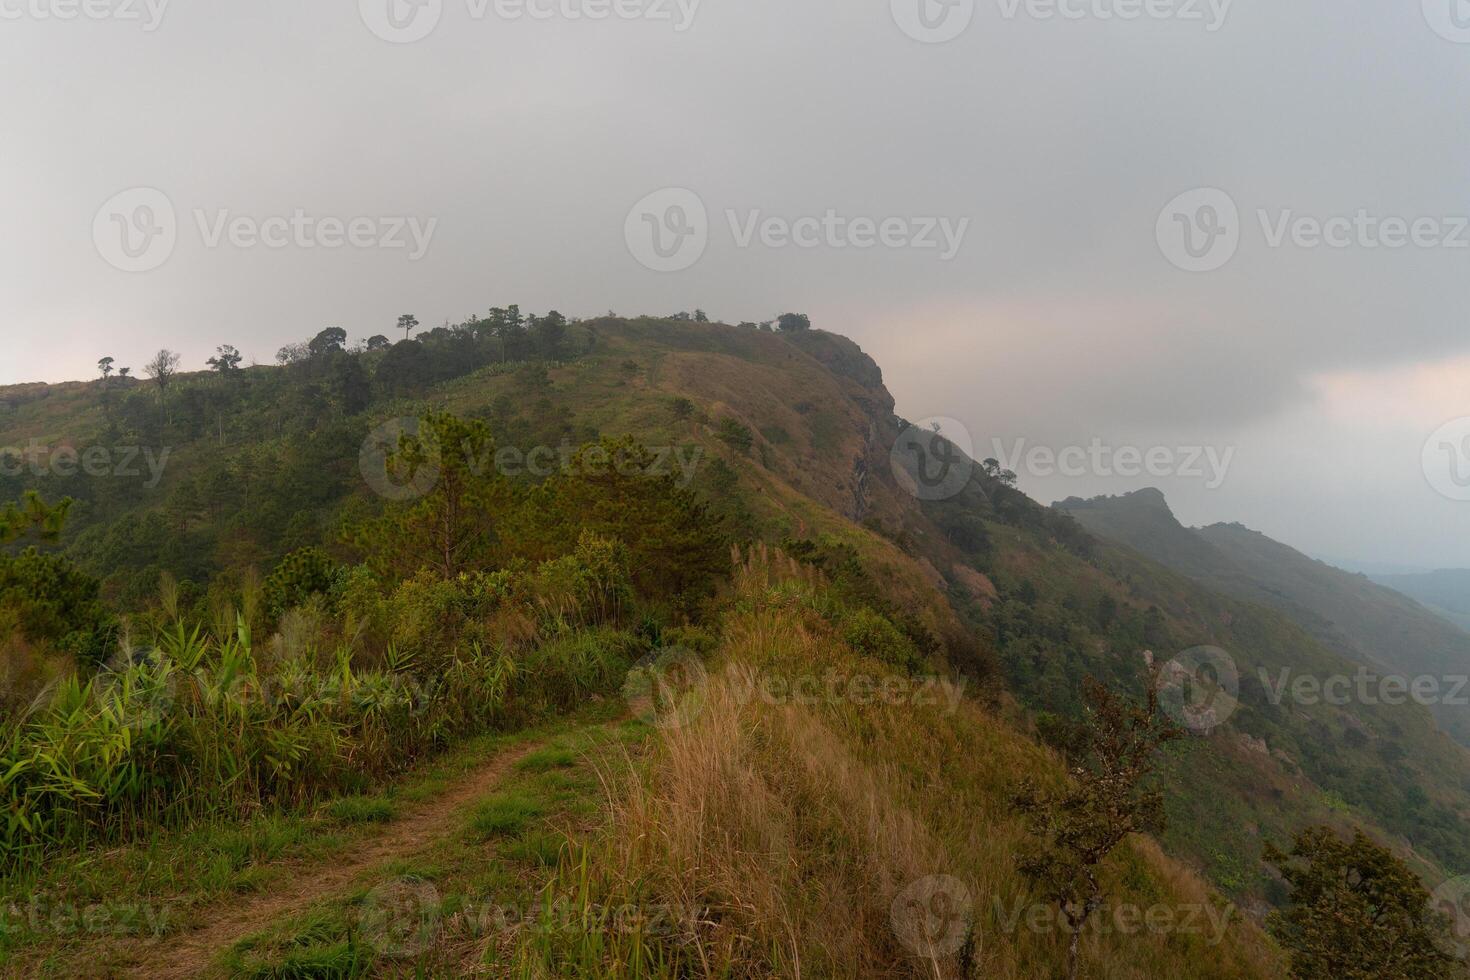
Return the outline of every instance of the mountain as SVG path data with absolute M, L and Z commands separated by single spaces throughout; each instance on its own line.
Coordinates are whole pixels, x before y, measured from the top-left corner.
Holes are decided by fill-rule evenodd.
M 1122 496 L 1080 500 L 1073 498 L 1055 505 L 1095 532 L 1128 544 L 1142 553 L 1219 591 L 1277 608 L 1327 646 L 1351 660 L 1397 675 L 1443 679 L 1446 698 L 1460 703 L 1436 703 L 1430 707 L 1443 727 L 1464 745 L 1470 742 L 1470 692 L 1454 698 L 1449 688 L 1470 673 L 1470 634 L 1454 627 L 1412 599 L 1363 575 L 1349 573 L 1307 556 L 1239 524 L 1217 524 L 1201 528 L 1185 528 L 1176 520 L 1159 490 L 1149 489 Z M 1435 593 L 1454 603 L 1453 591 Z
M 1413 598 L 1429 609 L 1462 629 L 1470 630 L 1470 569 L 1445 569 L 1420 573 L 1370 574 L 1369 578 L 1381 585 Z
M 283 808 L 291 842 L 342 834 L 340 812 L 391 822 L 405 770 L 463 742 L 484 685 L 524 700 L 493 715 L 501 738 L 542 739 L 548 726 L 566 726 L 513 791 L 477 812 L 475 843 L 449 842 L 420 875 L 464 908 L 503 888 L 537 906 L 564 891 L 618 907 L 631 900 L 706 903 L 697 932 L 662 941 L 653 959 L 681 964 L 712 949 L 731 975 L 788 975 L 794 946 L 804 975 L 935 975 L 903 950 L 889 923 L 909 881 L 969 881 L 997 976 L 1053 973 L 1064 945 L 1054 933 L 1007 930 L 997 904 L 1027 900 L 1014 866 L 1026 834 L 1012 801 L 1026 777 L 1060 780 L 1067 730 L 1083 716 L 1085 678 L 1140 696 L 1155 664 L 1207 646 L 1230 652 L 1240 689 L 1163 758 L 1166 831 L 1119 854 L 1106 873 L 1138 905 L 1238 903 L 1250 913 L 1220 948 L 1181 935 L 1088 937 L 1089 975 L 1275 976 L 1282 964 L 1255 924 L 1285 893 L 1261 849 L 1313 824 L 1367 829 L 1433 883 L 1470 868 L 1470 757 L 1418 705 L 1298 703 L 1272 696 L 1278 673 L 1349 674 L 1368 654 L 1349 644 L 1336 591 L 1244 532 L 1182 529 L 1157 493 L 1049 509 L 897 413 L 878 366 L 851 340 L 820 330 L 777 332 L 667 318 L 605 318 L 510 329 L 504 310 L 385 348 L 286 353 L 284 366 L 176 376 L 167 387 L 111 382 L 0 389 L 0 446 L 19 447 L 0 468 L 0 501 L 31 491 L 75 500 L 58 554 L 97 581 L 99 602 L 184 651 L 190 629 L 284 677 L 369 671 L 372 686 L 419 674 L 449 686 L 484 670 L 451 720 L 410 721 L 391 739 L 376 727 L 399 715 L 338 718 L 343 696 L 318 706 L 330 727 L 219 726 L 242 743 L 271 734 L 261 758 L 293 760 L 265 777 L 228 779 L 229 793 L 285 785 L 279 796 L 228 797 L 229 817 Z M 495 449 L 495 474 L 449 465 L 450 483 L 474 485 L 474 543 L 461 569 L 448 542 L 435 575 L 415 549 L 382 550 L 425 531 L 375 486 L 371 446 L 420 418 Z M 622 672 L 655 644 L 699 653 L 711 666 L 701 714 L 687 725 L 602 732 L 633 705 Z M 748 680 L 893 671 L 963 682 L 969 695 L 953 702 L 797 701 Z M 246 973 L 287 975 L 320 950 L 352 951 L 352 899 L 301 936 L 255 941 Z M 654 495 L 585 469 L 575 449 L 632 437 L 667 467 Z M 57 843 L 41 891 L 77 902 L 119 884 Z M 102 827 L 89 806 L 66 811 L 80 839 L 141 848 L 127 834 L 169 807 L 155 796 Z M 531 932 L 536 975 L 556 975 L 623 947 Z M 154 867 L 129 888 L 180 889 L 190 854 L 118 850 L 117 867 Z M 247 892 L 269 846 L 224 842 L 209 882 Z M 669 555 L 707 558 L 714 531 L 735 547 L 734 569 L 708 581 Z M 191 917 L 226 922 L 218 894 L 185 893 Z M 54 463 L 105 449 L 103 477 Z M 594 601 L 575 598 L 590 583 L 617 582 L 626 563 L 629 581 Z M 1259 578 L 1270 561 L 1289 562 L 1280 588 Z M 8 647 L 13 665 L 50 640 Z M 524 858 L 506 873 L 501 850 Z

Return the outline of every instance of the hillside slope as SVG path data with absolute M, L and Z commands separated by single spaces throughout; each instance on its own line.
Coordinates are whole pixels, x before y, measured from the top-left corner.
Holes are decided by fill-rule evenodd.
M 1170 529 L 1169 555 L 1156 561 L 1090 533 L 1069 516 L 1039 505 L 965 459 L 966 481 L 946 500 L 920 500 L 912 493 L 911 448 L 942 455 L 933 433 L 915 432 L 897 415 L 879 369 L 852 341 L 821 331 L 784 334 L 669 320 L 607 318 L 572 324 L 552 357 L 508 358 L 470 325 L 425 337 L 421 353 L 340 353 L 279 368 L 251 368 L 235 378 L 182 375 L 161 401 L 152 389 L 74 384 L 0 394 L 12 407 L 0 417 L 0 446 L 140 446 L 169 459 L 155 486 L 146 474 L 98 480 L 43 467 L 0 478 L 0 497 L 33 488 L 78 499 L 67 552 L 104 581 L 104 594 L 122 610 L 154 608 L 160 572 L 180 581 L 176 604 L 205 623 L 252 567 L 266 573 L 294 550 L 319 544 L 344 564 L 359 560 L 339 529 L 382 512 L 387 504 L 364 484 L 358 451 L 383 424 L 440 409 L 485 422 L 499 447 L 530 454 L 627 434 L 695 461 L 687 477 L 737 538 L 775 543 L 897 623 L 908 643 L 975 685 L 976 711 L 1002 736 L 961 725 L 945 765 L 962 766 L 966 746 L 1002 738 L 1005 757 L 1024 758 L 1079 712 L 1082 679 L 1090 673 L 1119 689 L 1140 692 L 1147 678 L 1146 650 L 1159 662 L 1205 644 L 1229 650 L 1241 670 L 1240 696 L 1221 725 L 1193 736 L 1168 757 L 1164 783 L 1170 820 L 1163 847 L 1258 913 L 1282 892 L 1259 858 L 1263 840 L 1282 841 L 1304 825 L 1363 826 L 1395 845 L 1430 879 L 1470 868 L 1470 758 L 1415 707 L 1280 703 L 1258 679 L 1284 669 L 1322 674 L 1351 670 L 1353 662 L 1278 611 L 1164 566 L 1206 568 L 1218 563 L 1219 545 Z M 924 805 L 1001 812 L 1027 764 L 989 772 L 983 785 Z M 842 729 L 876 772 L 912 770 L 926 756 L 888 759 L 862 736 L 872 719 L 847 720 Z M 802 765 L 798 742 L 782 765 Z M 1163 877 L 1188 873 L 1168 863 Z
M 1221 592 L 1276 607 L 1326 645 L 1351 660 L 1395 675 L 1444 679 L 1445 696 L 1429 706 L 1441 726 L 1461 743 L 1470 745 L 1470 691 L 1451 699 L 1453 679 L 1470 675 L 1470 634 L 1455 628 L 1408 597 L 1362 576 L 1341 571 L 1236 523 L 1190 529 L 1180 525 L 1157 490 L 1143 490 L 1129 495 L 1085 501 L 1073 499 L 1056 505 L 1091 530 L 1134 547 L 1142 553 Z
M 1406 574 L 1375 574 L 1367 576 L 1378 584 L 1412 598 L 1461 629 L 1470 632 L 1470 569 L 1442 569 L 1430 572 Z

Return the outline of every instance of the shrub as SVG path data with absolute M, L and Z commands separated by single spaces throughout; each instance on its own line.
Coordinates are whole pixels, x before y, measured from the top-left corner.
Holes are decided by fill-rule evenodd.
M 391 643 L 402 650 L 439 662 L 476 645 L 495 646 L 498 639 L 490 625 L 496 611 L 509 599 L 519 593 L 519 571 L 509 569 L 494 573 L 463 574 L 446 581 L 426 570 L 400 584 L 388 600 L 385 617 Z
M 116 619 L 99 598 L 100 583 L 64 557 L 42 554 L 31 547 L 15 557 L 0 556 L 0 632 L 16 631 L 32 643 L 48 643 L 91 663 L 101 663 L 114 648 L 118 629 Z
M 914 673 L 922 669 L 923 663 L 917 649 L 887 618 L 867 607 L 860 607 L 847 615 L 841 627 L 843 640 L 854 652 L 866 657 L 870 657 L 888 665 Z
M 583 531 L 574 553 L 542 564 L 537 571 L 532 586 L 537 601 L 550 620 L 560 623 L 595 624 L 616 620 L 632 598 L 632 585 L 627 548 L 617 541 L 601 537 L 590 531 Z
M 735 449 L 743 454 L 749 452 L 754 442 L 754 437 L 750 428 L 733 417 L 726 416 L 720 420 L 716 433 L 719 438 Z
M 302 605 L 312 596 L 330 594 L 336 582 L 340 568 L 321 549 L 313 547 L 299 550 L 286 556 L 265 582 L 265 595 L 272 613 L 278 617 L 292 608 Z
M 270 673 L 260 671 L 247 628 L 223 643 L 177 626 L 159 637 L 158 646 L 84 681 L 73 675 L 57 683 L 49 701 L 25 718 L 10 717 L 0 730 L 0 868 L 41 859 L 59 848 L 135 836 L 157 825 L 177 826 L 269 805 L 302 806 L 342 792 L 361 793 L 372 783 L 404 770 L 459 735 L 531 724 L 550 710 L 566 710 L 615 693 L 646 644 L 613 630 L 566 634 L 539 648 L 522 663 L 480 647 L 430 665 L 400 655 L 387 670 L 355 669 L 345 648 L 325 670 L 308 657 L 281 659 Z M 331 814 L 341 822 L 375 821 L 392 817 L 382 801 L 366 798 L 337 803 Z
M 602 440 L 579 450 L 572 458 L 569 472 L 549 481 L 532 496 L 523 535 L 520 525 L 515 530 L 527 548 L 533 542 L 543 560 L 575 552 L 585 531 L 621 542 L 627 547 L 630 575 L 640 599 L 662 599 L 690 605 L 713 592 L 715 582 L 729 571 L 728 541 L 723 523 L 695 493 L 680 485 L 674 473 L 658 469 L 656 457 L 633 439 Z

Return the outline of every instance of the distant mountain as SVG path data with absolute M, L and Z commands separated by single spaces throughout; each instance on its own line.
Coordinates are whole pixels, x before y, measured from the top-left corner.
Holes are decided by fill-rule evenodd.
M 1434 569 L 1426 566 L 1397 564 L 1397 563 L 1346 559 L 1334 556 L 1318 554 L 1311 557 L 1349 573 L 1365 575 L 1376 580 L 1383 576 L 1411 575 L 1429 572 Z
M 1147 489 L 1119 497 L 1073 498 L 1054 505 L 1094 532 L 1129 545 L 1149 557 L 1196 580 L 1231 595 L 1275 607 L 1335 651 L 1355 661 L 1407 676 L 1455 677 L 1470 674 L 1470 635 L 1414 600 L 1363 575 L 1349 573 L 1312 558 L 1238 523 L 1189 529 L 1178 522 L 1158 489 Z M 1470 745 L 1470 706 L 1438 705 L 1432 709 L 1441 725 L 1462 744 Z M 1470 571 L 1457 594 L 1447 578 L 1434 594 L 1470 613 Z
M 1470 569 L 1443 569 L 1415 574 L 1369 574 L 1370 578 L 1377 583 L 1415 599 L 1427 608 L 1463 629 L 1470 631 Z

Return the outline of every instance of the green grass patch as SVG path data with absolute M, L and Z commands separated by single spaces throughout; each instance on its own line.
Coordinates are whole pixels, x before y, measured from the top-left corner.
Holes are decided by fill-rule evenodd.
M 578 754 L 569 749 L 556 747 L 548 747 L 528 754 L 517 763 L 517 768 L 523 772 L 534 773 L 542 773 L 558 769 L 572 768 L 578 764 Z
M 369 975 L 377 958 L 376 950 L 348 926 L 341 909 L 313 912 L 295 924 L 291 931 L 278 935 L 263 934 L 241 941 L 224 956 L 224 965 L 230 976 L 258 980 L 297 980 L 301 978 L 319 978 L 323 980 L 348 980 Z
M 540 867 L 554 867 L 558 862 L 563 847 L 567 840 L 563 834 L 531 830 L 503 845 L 501 851 L 507 858 Z
M 328 806 L 327 811 L 330 817 L 339 823 L 349 824 L 387 823 L 396 817 L 396 807 L 393 802 L 382 796 L 358 796 L 345 797 L 335 800 Z
M 471 829 L 483 838 L 520 834 L 532 821 L 545 814 L 545 807 L 540 800 L 526 793 L 513 791 L 501 793 L 481 801 L 474 808 L 471 819 Z

